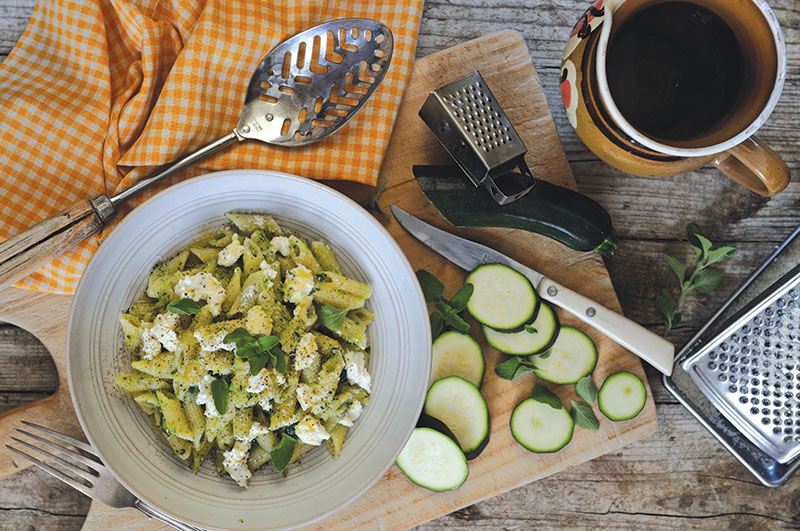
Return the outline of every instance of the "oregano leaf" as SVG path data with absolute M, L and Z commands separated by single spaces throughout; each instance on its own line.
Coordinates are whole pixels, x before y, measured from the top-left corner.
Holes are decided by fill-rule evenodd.
M 178 314 L 193 315 L 199 313 L 201 310 L 200 306 L 193 300 L 188 298 L 184 298 L 177 301 L 174 301 L 168 304 L 167 309 L 169 312 Z
M 430 323 L 431 327 L 432 339 L 434 340 L 439 337 L 443 330 L 444 324 L 444 319 L 441 313 L 437 311 L 433 311 L 430 316 Z
M 546 404 L 555 409 L 561 409 L 563 406 L 561 399 L 555 394 L 550 391 L 543 385 L 537 383 L 534 386 L 531 393 L 531 398 L 539 402 Z
M 224 379 L 220 378 L 212 381 L 210 387 L 215 408 L 220 415 L 224 415 L 227 411 L 228 397 L 229 385 Z
M 344 320 L 349 310 L 347 309 L 338 309 L 327 304 L 320 308 L 317 312 L 318 317 L 323 326 L 332 331 L 340 330 L 344 322 Z
M 416 271 L 416 276 L 420 284 L 425 299 L 428 303 L 436 301 L 442 297 L 444 290 L 444 285 L 433 275 L 429 272 L 423 269 L 421 269 Z
M 570 415 L 572 416 L 574 424 L 585 429 L 587 429 L 595 431 L 599 429 L 599 422 L 589 404 L 583 401 L 571 401 L 571 407 Z
M 579 380 L 576 385 L 576 393 L 587 402 L 593 405 L 597 398 L 598 391 L 592 379 L 591 375 L 586 375 Z
M 667 254 L 663 255 L 665 261 L 666 261 L 677 277 L 679 281 L 679 283 L 683 284 L 685 277 L 685 265 L 677 259 Z
M 459 288 L 456 292 L 448 302 L 448 303 L 455 311 L 460 312 L 465 308 L 471 297 L 474 291 L 474 285 L 468 283 Z
M 693 288 L 702 293 L 709 293 L 715 290 L 719 285 L 724 275 L 722 270 L 714 268 L 704 268 L 706 269 L 701 269 L 696 272 L 692 285 Z
M 273 464 L 278 471 L 283 471 L 289 463 L 292 457 L 297 441 L 295 438 L 283 432 L 280 442 L 271 450 L 270 454 Z
M 524 328 L 527 333 L 532 334 L 537 334 L 538 332 L 538 330 L 536 328 L 529 324 L 526 324 Z

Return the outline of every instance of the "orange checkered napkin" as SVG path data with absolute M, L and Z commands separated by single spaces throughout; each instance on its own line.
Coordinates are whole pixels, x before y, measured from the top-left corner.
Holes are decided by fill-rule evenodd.
M 349 124 L 324 142 L 302 148 L 280 148 L 254 141 L 243 142 L 212 156 L 176 178 L 217 170 L 239 168 L 273 169 L 319 179 L 349 179 L 374 186 L 411 68 L 423 0 L 111 0 L 39 0 L 25 32 L 0 69 L 0 240 L 5 239 L 79 200 L 120 191 L 163 164 L 170 162 L 225 134 L 236 126 L 250 76 L 258 62 L 278 43 L 299 32 L 324 21 L 348 17 L 365 17 L 383 21 L 393 31 L 395 48 L 390 69 L 374 97 Z M 54 294 L 72 292 L 99 241 L 94 236 L 17 285 Z M 151 190 L 151 195 L 177 179 Z

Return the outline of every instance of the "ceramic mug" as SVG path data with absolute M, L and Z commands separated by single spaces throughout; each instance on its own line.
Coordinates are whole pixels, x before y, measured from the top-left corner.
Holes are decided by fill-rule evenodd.
M 765 122 L 778 101 L 785 79 L 786 53 L 782 30 L 765 0 L 596 0 L 578 21 L 567 42 L 561 69 L 561 95 L 571 124 L 587 147 L 605 162 L 628 173 L 659 178 L 692 170 L 710 162 L 738 183 L 759 194 L 770 196 L 782 191 L 789 182 L 789 170 L 777 154 L 752 134 Z

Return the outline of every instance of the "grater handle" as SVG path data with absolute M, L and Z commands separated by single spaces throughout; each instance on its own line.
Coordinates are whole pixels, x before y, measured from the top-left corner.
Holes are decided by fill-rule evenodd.
M 543 299 L 552 303 L 592 326 L 666 375 L 671 375 L 673 369 L 674 345 L 665 339 L 624 316 L 607 308 L 584 296 L 579 294 L 548 278 L 543 278 L 536 290 Z

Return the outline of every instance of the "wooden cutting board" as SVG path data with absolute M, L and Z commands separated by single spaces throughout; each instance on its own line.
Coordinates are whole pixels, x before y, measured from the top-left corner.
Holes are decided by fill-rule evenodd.
M 621 311 L 606 268 L 598 255 L 573 251 L 549 239 L 522 231 L 506 229 L 454 230 L 429 203 L 414 180 L 411 169 L 413 164 L 447 164 L 449 158 L 417 114 L 428 92 L 478 69 L 529 149 L 526 159 L 534 174 L 562 186 L 577 188 L 524 40 L 519 33 L 510 30 L 482 37 L 416 61 L 398 117 L 380 177 L 387 187 L 380 201 L 386 210 L 392 203 L 438 226 L 489 245 L 610 308 Z M 634 420 L 613 424 L 596 411 L 602 427 L 594 433 L 577 427 L 571 443 L 556 454 L 532 454 L 516 443 L 509 432 L 509 419 L 513 408 L 529 394 L 535 379 L 530 374 L 511 382 L 497 378 L 493 369 L 505 357 L 487 346 L 473 321 L 472 335 L 483 344 L 488 370 L 481 390 L 488 402 L 491 421 L 491 440 L 482 456 L 470 462 L 470 477 L 459 490 L 437 494 L 412 485 L 394 465 L 377 484 L 351 505 L 316 525 L 314 529 L 405 529 L 583 462 L 647 437 L 657 429 L 656 414 L 652 398 Z M 53 355 L 61 382 L 55 396 L 0 416 L 0 442 L 5 442 L 13 426 L 22 418 L 41 423 L 58 430 L 80 436 L 65 377 L 65 326 L 71 297 L 35 294 L 10 288 L 1 293 L 0 319 L 23 327 L 38 336 Z M 423 267 L 445 281 L 449 295 L 462 284 L 465 273 L 409 236 L 392 218 L 382 220 L 403 249 L 415 270 Z M 593 375 L 598 386 L 610 374 L 622 370 L 631 371 L 647 382 L 640 359 L 560 310 L 561 323 L 578 326 L 595 339 L 600 357 Z M 147 520 L 135 510 L 113 510 L 94 501 L 83 529 L 159 529 L 167 526 Z M 12 458 L 9 452 L 0 452 L 0 479 L 27 465 Z M 374 190 L 346 183 L 331 184 L 360 201 Z M 551 386 L 567 405 L 575 397 L 574 386 Z

